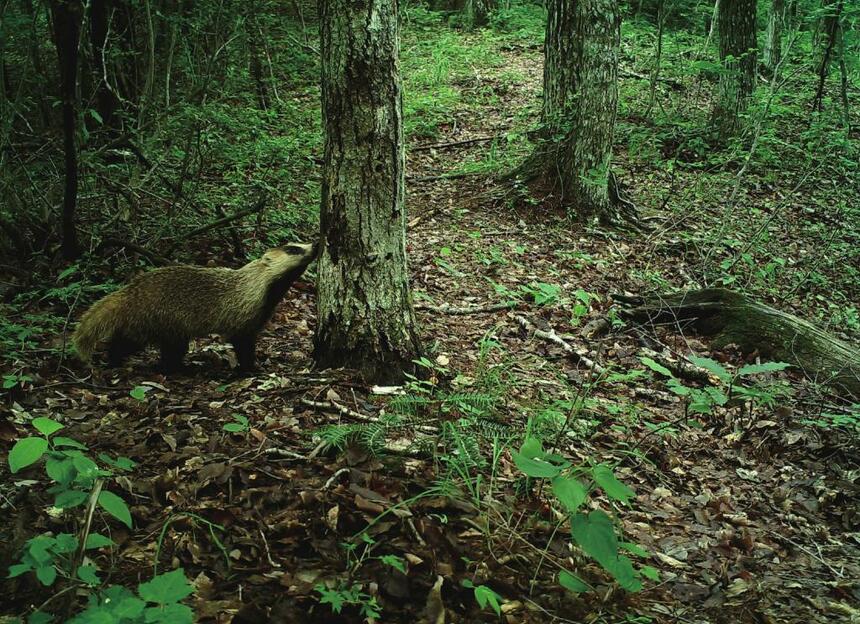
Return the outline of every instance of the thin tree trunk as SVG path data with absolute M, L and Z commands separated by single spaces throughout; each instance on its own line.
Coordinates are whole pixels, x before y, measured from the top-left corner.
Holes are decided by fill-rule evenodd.
M 549 0 L 545 49 L 544 94 L 543 118 L 546 128 L 546 136 L 533 155 L 512 175 L 526 182 L 534 182 L 543 187 L 537 190 L 553 196 L 571 215 L 597 215 L 605 221 L 619 221 L 617 194 L 610 168 L 614 128 L 617 111 L 618 87 L 617 83 L 620 36 L 620 14 L 616 0 Z
M 839 30 L 840 48 L 839 52 L 840 82 L 840 89 L 843 117 L 843 123 L 847 132 L 850 132 L 850 114 L 848 92 L 848 77 L 845 56 L 845 37 L 844 26 L 840 23 Z
M 62 220 L 62 252 L 65 259 L 74 260 L 79 256 L 79 248 L 75 226 L 75 218 L 78 182 L 76 134 L 76 125 L 78 112 L 77 99 L 77 82 L 78 48 L 83 7 L 79 0 L 52 0 L 51 7 L 55 44 L 57 49 L 60 80 L 60 92 L 62 103 L 63 135 L 64 139 L 64 172 L 65 178 Z
M 662 51 L 666 9 L 665 6 L 665 0 L 658 0 L 657 14 L 658 24 L 657 44 L 655 57 L 650 78 L 649 95 L 649 101 L 645 116 L 649 117 L 652 110 L 656 102 L 656 89 L 659 78 L 662 56 Z
M 719 83 L 713 118 L 721 137 L 725 138 L 734 134 L 739 130 L 741 114 L 746 110 L 755 87 L 756 73 L 756 0 L 721 0 L 718 16 L 718 29 L 720 58 L 723 68 Z
M 165 108 L 170 106 L 172 72 L 178 29 L 178 22 L 180 18 L 180 12 L 178 3 L 172 3 L 170 8 L 174 9 L 172 19 L 170 20 L 167 56 L 165 63 L 164 78 L 165 83 L 164 88 L 165 92 L 164 94 Z
M 91 0 L 89 21 L 90 31 L 90 43 L 92 48 L 93 62 L 93 73 L 96 84 L 96 110 L 105 128 L 115 128 L 114 114 L 118 103 L 116 97 L 107 83 L 104 54 L 109 28 L 110 14 L 108 8 L 108 0 Z
M 489 18 L 492 11 L 496 8 L 497 0 L 468 0 L 465 7 L 465 11 L 468 23 L 473 27 L 481 27 L 486 26 L 489 22 Z
M 139 125 L 142 125 L 144 115 L 151 100 L 154 86 L 155 74 L 155 30 L 150 3 L 150 0 L 143 0 L 146 27 L 147 31 L 147 66 L 143 90 L 140 102 L 139 115 Z
M 844 5 L 844 0 L 838 0 L 835 9 L 834 15 L 828 17 L 825 21 L 827 28 L 827 44 L 821 59 L 818 74 L 818 83 L 815 97 L 813 101 L 812 112 L 821 111 L 825 82 L 829 71 L 829 67 L 832 59 L 838 36 L 841 16 Z
M 785 21 L 785 5 L 784 0 L 772 0 L 772 2 L 769 14 L 763 53 L 763 66 L 769 75 L 773 75 L 773 73 L 781 59 L 782 49 L 782 34 Z
M 321 233 L 323 245 L 318 268 L 318 324 L 315 342 L 315 359 L 323 367 L 347 366 L 359 370 L 369 381 L 400 382 L 419 350 L 408 280 L 405 238 L 404 161 L 397 1 L 385 0 L 320 0 L 319 5 L 321 40 L 322 105 L 325 140 L 321 210 Z

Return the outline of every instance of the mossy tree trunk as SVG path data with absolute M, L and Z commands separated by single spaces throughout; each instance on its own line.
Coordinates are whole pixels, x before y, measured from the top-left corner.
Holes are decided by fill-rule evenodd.
M 747 108 L 755 87 L 757 60 L 756 15 L 757 0 L 721 0 L 717 17 L 718 26 L 719 52 L 723 70 L 719 80 L 718 91 L 713 113 L 713 121 L 722 138 L 736 134 L 741 124 L 741 116 Z
M 545 137 L 534 153 L 514 175 L 527 182 L 539 180 L 542 187 L 573 215 L 598 215 L 606 220 L 618 220 L 610 165 L 618 96 L 618 66 L 620 35 L 620 13 L 616 0 L 549 0 L 545 44 L 543 123 L 545 127 Z
M 756 352 L 768 360 L 788 362 L 803 372 L 811 380 L 831 386 L 860 399 L 860 350 L 832 336 L 803 319 L 751 300 L 738 293 L 723 289 L 705 289 L 696 291 L 649 297 L 634 308 L 626 310 L 625 315 L 644 323 L 678 323 L 691 324 L 701 334 L 714 337 L 714 345 L 720 347 L 734 343 L 747 353 Z M 615 297 L 624 302 L 625 297 Z
M 325 138 L 321 210 L 321 234 L 323 246 L 318 267 L 318 324 L 315 342 L 315 359 L 323 367 L 345 366 L 359 370 L 369 381 L 392 382 L 402 380 L 404 371 L 411 368 L 419 347 L 408 281 L 405 238 L 403 129 L 402 124 L 402 93 L 398 57 L 399 52 L 398 5 L 390 0 L 319 0 L 322 69 L 322 103 Z
M 782 36 L 785 19 L 785 0 L 773 0 L 770 8 L 763 52 L 762 64 L 766 72 L 772 76 L 781 59 L 782 51 Z
M 497 6 L 498 0 L 468 0 L 465 6 L 466 16 L 468 23 L 473 27 L 480 27 L 488 25 L 490 16 L 492 12 Z

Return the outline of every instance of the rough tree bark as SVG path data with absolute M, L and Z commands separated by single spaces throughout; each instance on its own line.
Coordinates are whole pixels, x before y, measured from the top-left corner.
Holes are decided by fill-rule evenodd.
M 65 179 L 62 218 L 62 255 L 69 260 L 77 259 L 80 251 L 75 226 L 75 217 L 78 183 L 76 131 L 78 109 L 77 97 L 78 49 L 83 7 L 80 0 L 52 0 L 50 5 L 54 39 L 58 57 L 63 126 L 64 148 L 64 173 Z
M 402 120 L 402 92 L 399 67 L 398 5 L 390 0 L 320 0 L 319 5 L 322 70 L 322 104 L 325 135 L 321 212 L 322 249 L 318 269 L 318 324 L 315 342 L 315 360 L 323 367 L 347 366 L 359 370 L 366 379 L 384 383 L 400 381 L 420 351 L 409 289 L 405 242 L 404 159 Z
M 468 0 L 465 6 L 466 16 L 469 23 L 472 27 L 482 27 L 488 25 L 490 15 L 496 7 L 498 0 Z
M 736 344 L 746 353 L 757 352 L 767 360 L 787 362 L 804 372 L 808 378 L 860 398 L 860 350 L 830 335 L 805 320 L 749 299 L 738 293 L 723 289 L 706 289 L 698 291 L 656 296 L 638 302 L 638 307 L 626 310 L 625 315 L 638 321 L 650 323 L 683 322 L 685 326 L 691 324 L 700 334 L 714 336 L 715 347 Z M 627 298 L 615 296 L 619 301 L 630 302 Z
M 756 0 L 721 0 L 718 15 L 719 54 L 723 69 L 719 83 L 717 96 L 713 113 L 713 119 L 721 137 L 727 137 L 736 133 L 740 126 L 740 116 L 746 109 L 755 87 L 756 73 L 756 51 L 757 47 L 756 30 Z
M 546 130 L 545 140 L 513 176 L 527 182 L 539 182 L 549 194 L 555 194 L 570 214 L 585 215 L 595 214 L 608 221 L 620 221 L 619 204 L 610 165 L 618 96 L 617 80 L 620 37 L 620 14 L 616 0 L 549 0 L 545 47 L 543 122 Z
M 781 59 L 782 47 L 782 34 L 785 21 L 785 0 L 772 0 L 770 11 L 768 17 L 768 21 L 763 52 L 762 64 L 765 70 L 769 75 L 773 74 Z

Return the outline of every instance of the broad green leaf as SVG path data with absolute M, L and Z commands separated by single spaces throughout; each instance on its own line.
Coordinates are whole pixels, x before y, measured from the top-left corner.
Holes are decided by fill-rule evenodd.
M 9 573 L 7 578 L 13 578 L 19 576 L 32 570 L 32 567 L 29 565 L 24 563 L 20 563 L 9 566 Z
M 193 624 L 193 612 L 190 607 L 180 604 L 169 604 L 162 607 L 149 607 L 144 610 L 144 621 L 148 624 Z
M 102 583 L 97 574 L 97 567 L 90 565 L 83 565 L 78 568 L 77 573 L 78 578 L 88 585 L 97 586 Z
M 50 624 L 55 621 L 55 617 L 51 614 L 46 612 L 39 611 L 35 611 L 28 616 L 27 620 L 27 624 Z
M 88 493 L 80 490 L 69 489 L 59 493 L 55 498 L 54 502 L 54 506 L 60 509 L 69 509 L 77 506 L 86 501 L 89 495 Z
M 635 497 L 635 492 L 616 478 L 612 470 L 604 464 L 600 464 L 592 468 L 592 476 L 594 480 L 604 491 L 610 498 L 626 503 L 630 498 Z
M 49 456 L 46 459 L 45 467 L 47 475 L 53 480 L 61 485 L 68 486 L 73 482 L 77 472 L 71 459 L 66 457 L 60 458 Z
M 165 605 L 178 602 L 193 593 L 194 589 L 188 581 L 182 568 L 177 569 L 154 577 L 151 581 L 139 584 L 138 591 L 140 597 L 149 602 Z
M 406 570 L 404 562 L 401 558 L 395 555 L 384 555 L 380 557 L 380 561 L 384 564 L 397 570 L 406 575 Z
M 48 442 L 46 438 L 40 437 L 28 437 L 17 441 L 9 453 L 8 460 L 11 472 L 15 473 L 39 460 L 48 448 Z
M 40 417 L 33 419 L 32 424 L 37 430 L 45 436 L 48 437 L 54 433 L 62 429 L 63 425 L 49 418 L 43 417 Z
M 223 426 L 223 430 L 228 431 L 226 432 L 236 433 L 244 431 L 246 427 L 244 425 L 237 423 L 228 423 Z
M 618 542 L 610 517 L 601 510 L 595 510 L 587 515 L 577 512 L 572 521 L 572 534 L 574 539 L 584 552 L 594 559 L 613 576 L 622 588 L 632 592 L 639 591 L 642 586 L 629 559 L 618 553 Z
M 651 566 L 642 566 L 640 569 L 640 573 L 645 577 L 656 582 L 660 580 L 659 571 L 655 568 Z
M 131 397 L 141 402 L 146 400 L 146 395 L 152 388 L 149 386 L 136 386 L 129 393 Z
M 529 477 L 538 478 L 552 478 L 557 476 L 560 472 L 560 468 L 555 465 L 539 459 L 535 459 L 515 452 L 513 456 L 514 461 L 518 468 Z
M 36 567 L 35 572 L 38 579 L 44 586 L 49 586 L 53 584 L 57 575 L 56 569 L 51 565 Z
M 131 529 L 132 527 L 132 520 L 129 509 L 123 499 L 109 491 L 102 491 L 99 495 L 98 502 L 101 507 L 110 514 L 122 522 Z
M 637 544 L 629 542 L 622 542 L 618 545 L 623 549 L 631 553 L 640 557 L 645 558 L 650 556 L 648 552 L 643 548 Z
M 128 621 L 137 622 L 139 617 L 143 614 L 146 606 L 145 602 L 134 596 L 128 595 L 113 601 L 113 605 L 112 614 L 122 621 Z
M 114 542 L 109 538 L 98 533 L 92 533 L 87 536 L 87 539 L 85 545 L 85 549 L 93 549 L 113 546 Z
M 61 554 L 65 554 L 73 552 L 79 547 L 78 539 L 75 535 L 66 533 L 59 533 L 55 539 L 54 552 Z
M 554 493 L 559 500 L 567 509 L 569 513 L 575 513 L 584 502 L 587 496 L 587 491 L 581 482 L 577 479 L 570 477 L 560 477 L 553 478 L 552 487 Z
M 73 457 L 72 461 L 76 470 L 77 470 L 79 477 L 86 478 L 91 478 L 96 476 L 99 470 L 97 464 L 90 458 L 82 454 Z
M 706 370 L 714 375 L 723 382 L 730 382 L 732 377 L 730 374 L 721 364 L 712 359 L 693 355 L 688 356 L 688 358 L 693 364 Z
M 769 372 L 778 372 L 790 367 L 790 364 L 782 362 L 767 362 L 767 363 L 748 365 L 742 367 L 737 371 L 738 376 L 744 376 Z
M 566 589 L 574 593 L 584 593 L 590 591 L 590 586 L 586 583 L 576 576 L 564 570 L 559 573 L 558 580 L 559 584 Z
M 674 377 L 671 371 L 654 360 L 650 358 L 646 357 L 641 357 L 640 360 L 642 363 L 653 371 L 668 377 Z
M 500 606 L 500 602 L 501 596 L 486 585 L 482 585 L 474 587 L 474 595 L 479 605 L 482 609 L 489 605 L 494 610 L 497 615 L 501 615 Z
M 52 441 L 54 448 L 65 447 L 70 447 L 79 449 L 83 450 L 87 450 L 86 446 L 76 440 L 66 437 L 60 436 L 56 436 Z

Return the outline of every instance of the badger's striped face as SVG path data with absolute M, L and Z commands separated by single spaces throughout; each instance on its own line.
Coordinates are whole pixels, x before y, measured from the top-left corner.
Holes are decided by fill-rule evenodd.
M 270 269 L 273 273 L 281 274 L 298 269 L 302 269 L 312 262 L 316 258 L 318 243 L 304 244 L 292 243 L 266 251 L 260 260 L 263 265 Z

